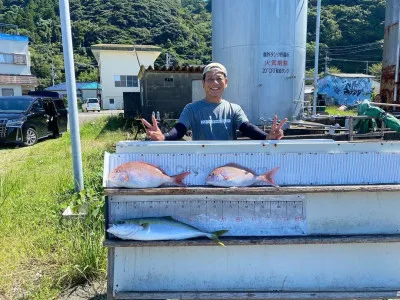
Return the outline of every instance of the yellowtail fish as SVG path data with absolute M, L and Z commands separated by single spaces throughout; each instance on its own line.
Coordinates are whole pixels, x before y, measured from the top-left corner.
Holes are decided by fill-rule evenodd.
M 215 241 L 221 245 L 226 246 L 217 238 L 229 231 L 227 230 L 221 230 L 210 233 L 202 231 L 192 226 L 176 220 L 171 217 L 150 217 L 144 218 L 129 219 L 112 224 L 106 231 L 121 239 L 128 240 L 154 241 L 157 240 L 181 240 L 200 237 L 206 237 Z
M 235 163 L 231 163 L 217 168 L 210 173 L 206 179 L 206 183 L 210 185 L 222 187 L 241 187 L 250 186 L 257 183 L 266 183 L 277 187 L 278 186 L 275 182 L 273 177 L 280 167 L 277 167 L 268 172 L 261 175 L 258 175 L 252 170 Z
M 165 173 L 162 169 L 154 165 L 147 163 L 139 161 L 134 161 L 132 162 L 128 162 L 120 165 L 111 171 L 108 177 L 109 182 L 119 187 L 134 188 L 151 188 L 158 187 L 162 185 L 168 185 L 185 186 L 183 181 L 191 172 L 185 172 L 174 176 L 170 176 Z

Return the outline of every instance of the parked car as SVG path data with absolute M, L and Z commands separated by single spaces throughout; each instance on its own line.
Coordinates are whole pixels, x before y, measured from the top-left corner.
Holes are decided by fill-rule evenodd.
M 99 99 L 95 98 L 87 98 L 83 101 L 82 108 L 82 112 L 95 111 L 101 112 L 100 111 L 100 103 Z
M 22 144 L 26 146 L 30 146 L 37 143 L 39 139 L 51 136 L 58 137 L 63 132 L 67 132 L 68 112 L 63 101 L 56 92 L 29 92 L 29 95 L 23 96 L 4 96 L 0 97 L 0 143 L 13 143 Z

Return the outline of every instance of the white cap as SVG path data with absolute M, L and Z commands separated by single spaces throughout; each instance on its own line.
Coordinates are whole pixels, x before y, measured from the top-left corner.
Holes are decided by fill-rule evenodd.
M 227 76 L 227 72 L 225 67 L 222 64 L 218 63 L 211 63 L 207 65 L 206 65 L 203 70 L 203 76 L 208 72 L 212 70 L 213 69 L 218 69 L 226 76 Z

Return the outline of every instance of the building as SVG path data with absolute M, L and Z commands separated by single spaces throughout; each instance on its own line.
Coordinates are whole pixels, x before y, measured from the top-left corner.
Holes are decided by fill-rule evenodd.
M 18 35 L 17 26 L 2 24 L 0 27 L 0 96 L 18 96 L 27 94 L 29 90 L 33 90 L 38 84 L 37 78 L 31 74 L 30 68 L 31 64 L 30 56 L 28 44 L 29 40 L 27 36 Z M 10 27 L 14 34 L 2 33 L 6 31 L 10 32 Z
M 340 105 L 354 105 L 358 99 L 359 100 L 370 99 L 373 91 L 373 80 L 374 76 L 363 74 L 329 74 L 324 77 L 318 81 L 318 94 L 325 94 L 330 98 L 334 99 L 335 104 Z
M 199 100 L 205 97 L 205 93 L 202 87 L 202 71 L 205 66 L 195 66 L 157 67 L 151 67 L 146 68 L 142 66 L 139 75 L 141 86 L 141 92 L 140 97 L 127 101 L 125 98 L 124 112 L 126 117 L 131 117 L 142 116 L 146 118 L 150 117 L 153 111 L 157 113 L 158 111 L 161 118 L 178 118 L 185 105 L 194 101 Z
M 103 109 L 123 109 L 124 105 L 124 99 L 132 99 L 127 101 L 134 101 L 134 99 L 140 98 L 140 83 L 138 79 L 138 75 L 141 64 L 145 67 L 153 66 L 154 62 L 161 53 L 161 48 L 156 46 L 142 45 L 97 44 L 90 47 L 97 61 L 100 75 L 100 81 L 102 88 L 102 102 Z
M 99 83 L 95 82 L 76 82 L 76 94 L 78 99 L 81 100 L 88 98 L 96 98 L 101 99 L 101 86 Z M 47 88 L 44 90 L 48 91 L 52 91 L 57 92 L 63 97 L 67 97 L 67 87 L 65 82 Z

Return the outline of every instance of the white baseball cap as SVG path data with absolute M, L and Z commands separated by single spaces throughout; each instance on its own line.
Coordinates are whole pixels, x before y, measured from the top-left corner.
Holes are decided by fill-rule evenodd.
M 211 63 L 207 65 L 206 65 L 203 70 L 203 76 L 208 72 L 212 70 L 213 69 L 218 69 L 226 76 L 227 76 L 227 72 L 225 67 L 222 64 L 218 63 Z

